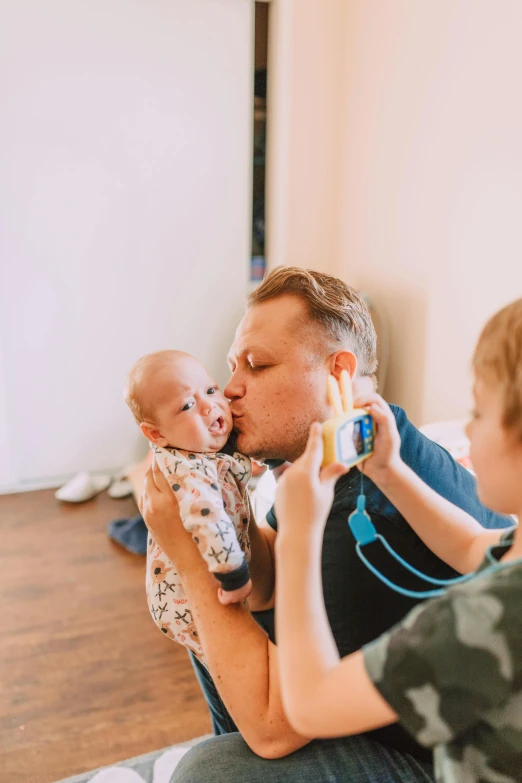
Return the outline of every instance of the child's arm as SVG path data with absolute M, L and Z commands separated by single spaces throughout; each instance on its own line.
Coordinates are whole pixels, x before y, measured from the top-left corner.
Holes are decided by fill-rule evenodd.
M 370 644 L 341 660 L 330 630 L 321 589 L 321 553 L 324 528 L 332 501 L 335 481 L 346 469 L 336 464 L 320 470 L 323 455 L 321 427 L 314 424 L 305 453 L 285 475 L 275 495 L 279 530 L 275 549 L 278 580 L 276 623 L 283 707 L 294 730 L 308 737 L 327 737 L 349 735 L 385 726 L 399 719 L 410 734 L 427 748 L 460 738 L 500 706 L 505 707 L 508 697 L 517 692 L 517 645 L 516 630 L 518 602 L 512 599 L 520 588 L 514 573 L 511 583 L 502 578 L 502 588 L 498 593 L 492 580 L 480 590 L 450 589 L 442 596 L 415 607 L 399 624 Z
M 400 438 L 393 414 L 386 402 L 378 395 L 372 395 L 368 398 L 357 400 L 357 406 L 369 409 L 374 419 L 377 429 L 374 454 L 362 464 L 361 469 L 379 488 L 400 512 L 415 532 L 432 552 L 457 571 L 464 574 L 476 570 L 483 560 L 487 548 L 498 543 L 505 530 L 485 530 L 473 517 L 440 496 L 423 482 L 400 458 Z
M 305 452 L 282 477 L 276 493 L 276 507 L 279 529 L 275 547 L 278 582 L 276 605 L 276 625 L 283 704 L 290 723 L 297 732 L 309 737 L 340 736 L 368 731 L 397 721 L 396 714 L 379 693 L 366 672 L 361 650 L 341 661 L 330 628 L 324 605 L 321 570 L 321 555 L 324 526 L 332 501 L 335 480 L 346 470 L 333 464 L 319 472 L 322 459 L 322 438 L 320 424 L 314 426 Z

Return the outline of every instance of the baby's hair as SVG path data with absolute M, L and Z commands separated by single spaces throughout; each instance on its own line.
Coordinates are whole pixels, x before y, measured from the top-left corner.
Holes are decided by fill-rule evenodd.
M 492 380 L 501 386 L 503 414 L 502 419 L 503 426 L 514 433 L 518 440 L 522 441 L 522 299 L 518 299 L 498 312 L 488 321 L 479 338 L 473 358 L 473 367 L 477 377 L 483 377 L 486 382 Z
M 143 393 L 143 388 L 157 370 L 186 354 L 176 350 L 163 350 L 143 356 L 134 364 L 127 375 L 124 388 L 124 398 L 138 424 L 148 421 L 153 422 L 153 411 L 147 402 Z

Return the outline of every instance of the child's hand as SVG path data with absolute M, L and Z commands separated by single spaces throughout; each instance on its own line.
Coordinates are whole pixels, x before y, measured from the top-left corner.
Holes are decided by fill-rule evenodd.
M 400 450 L 401 441 L 394 416 L 389 406 L 379 394 L 373 394 L 368 396 L 358 398 L 355 402 L 356 408 L 365 408 L 372 415 L 376 428 L 376 435 L 374 441 L 374 453 L 358 466 L 359 470 L 377 483 L 390 471 L 401 463 Z
M 333 501 L 335 482 L 348 470 L 344 465 L 332 464 L 322 469 L 323 450 L 322 429 L 320 424 L 316 423 L 312 425 L 306 449 L 302 456 L 287 469 L 279 481 L 276 492 L 275 507 L 279 526 L 281 530 L 291 529 L 298 535 L 312 528 L 323 529 Z
M 252 590 L 252 581 L 249 579 L 247 583 L 242 587 L 232 591 L 226 591 L 219 587 L 218 590 L 218 600 L 223 605 L 227 605 L 236 603 L 240 603 L 248 597 Z

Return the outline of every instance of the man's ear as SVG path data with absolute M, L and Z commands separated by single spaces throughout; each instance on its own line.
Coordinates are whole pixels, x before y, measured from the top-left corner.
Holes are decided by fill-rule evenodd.
M 150 422 L 142 422 L 140 425 L 140 429 L 148 441 L 153 443 L 156 445 L 164 447 L 169 445 L 166 439 L 162 436 L 160 431 Z
M 344 350 L 342 350 L 330 355 L 329 360 L 329 372 L 339 381 L 341 373 L 345 369 L 353 380 L 357 370 L 357 359 L 354 353 Z

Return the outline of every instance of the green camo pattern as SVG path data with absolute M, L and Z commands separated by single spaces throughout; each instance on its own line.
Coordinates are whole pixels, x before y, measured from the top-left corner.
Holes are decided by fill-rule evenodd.
M 363 649 L 365 664 L 370 677 L 382 695 L 397 713 L 401 723 L 422 745 L 434 748 L 436 780 L 446 783 L 516 783 L 522 781 L 522 561 L 514 561 L 497 571 L 487 572 L 492 560 L 485 560 L 476 578 L 448 590 L 444 596 L 416 607 L 400 624 Z M 493 550 L 497 559 L 512 544 L 513 530 L 502 535 L 503 543 Z

